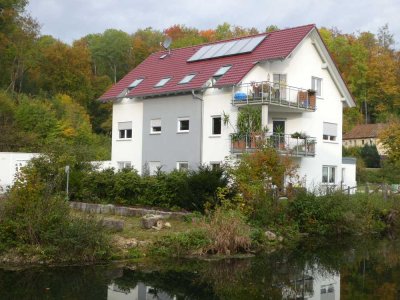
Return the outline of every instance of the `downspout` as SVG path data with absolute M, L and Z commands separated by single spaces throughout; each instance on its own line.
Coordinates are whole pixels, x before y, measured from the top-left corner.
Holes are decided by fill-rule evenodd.
M 202 159 L 203 151 L 203 118 L 204 102 L 203 98 L 202 98 L 198 95 L 196 95 L 194 90 L 192 90 L 192 93 L 193 99 L 196 99 L 201 101 L 201 110 L 200 127 L 200 165 L 204 164 L 203 163 Z

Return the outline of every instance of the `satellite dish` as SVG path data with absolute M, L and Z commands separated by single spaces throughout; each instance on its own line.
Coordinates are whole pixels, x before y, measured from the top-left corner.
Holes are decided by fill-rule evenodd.
M 169 48 L 172 42 L 172 38 L 171 37 L 167 37 L 162 44 L 162 47 L 163 45 L 164 49 L 169 50 Z

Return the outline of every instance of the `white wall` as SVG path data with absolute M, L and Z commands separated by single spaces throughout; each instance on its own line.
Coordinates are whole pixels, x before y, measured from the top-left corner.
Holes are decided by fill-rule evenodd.
M 124 99 L 115 102 L 113 106 L 112 131 L 112 151 L 111 158 L 113 166 L 117 169 L 117 162 L 122 161 L 129 161 L 135 169 L 141 172 L 142 168 L 142 150 L 143 118 L 143 103 L 137 100 L 124 98 Z M 126 122 L 131 120 L 132 124 L 132 139 L 128 140 L 119 140 L 118 123 L 121 122 Z
M 230 138 L 230 134 L 234 133 L 234 126 L 236 125 L 237 111 L 237 107 L 232 105 L 232 89 L 208 89 L 203 96 L 203 141 L 202 162 L 208 164 L 212 162 L 223 162 L 226 157 L 230 155 L 231 145 Z M 212 135 L 212 116 L 221 116 L 222 120 L 221 135 Z M 230 124 L 226 125 L 223 124 L 223 115 L 224 113 L 229 116 Z
M 340 185 L 341 178 L 342 148 L 342 115 L 343 105 L 341 99 L 342 97 L 330 74 L 324 66 L 323 62 L 313 44 L 311 38 L 307 37 L 287 60 L 259 63 L 243 78 L 242 83 L 258 82 L 268 80 L 273 81 L 273 73 L 287 74 L 287 85 L 310 90 L 312 76 L 322 78 L 322 96 L 317 98 L 317 110 L 313 112 L 307 112 L 285 111 L 280 107 L 269 106 L 268 127 L 272 131 L 272 123 L 274 119 L 286 119 L 286 135 L 299 131 L 306 132 L 309 136 L 317 138 L 316 153 L 315 157 L 306 157 L 295 159 L 299 164 L 299 176 L 304 178 L 307 187 L 311 189 L 316 188 L 322 181 L 322 165 L 336 166 L 336 184 Z M 232 91 L 228 89 L 223 90 L 213 89 L 206 92 L 204 99 L 204 128 L 203 161 L 208 162 L 220 160 L 227 155 L 230 147 L 229 134 L 233 132 L 229 128 L 223 127 L 221 138 L 210 138 L 211 126 L 211 116 L 222 111 L 229 112 L 232 124 L 236 125 L 237 109 L 231 103 Z M 323 141 L 323 126 L 324 122 L 336 123 L 338 129 L 336 141 Z
M 13 183 L 15 176 L 21 167 L 25 166 L 28 162 L 28 161 L 39 154 L 35 153 L 28 153 L 6 152 L 0 152 L 0 193 L 4 193 L 8 187 L 10 187 Z

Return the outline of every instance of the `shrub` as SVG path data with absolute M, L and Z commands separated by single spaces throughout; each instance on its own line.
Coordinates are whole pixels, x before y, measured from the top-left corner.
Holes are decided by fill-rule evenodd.
M 196 252 L 201 253 L 203 252 L 203 248 L 210 244 L 210 240 L 209 240 L 205 231 L 203 230 L 191 230 L 191 231 L 169 235 L 161 238 L 153 244 L 150 250 L 152 254 L 163 256 L 174 256 L 179 257 L 184 255 L 188 255 Z
M 204 221 L 202 225 L 206 232 L 206 234 L 211 242 L 204 251 L 216 254 L 234 254 L 240 252 L 245 252 L 249 250 L 251 245 L 251 230 L 250 225 L 246 224 L 245 217 L 239 210 L 230 209 L 223 207 L 218 207 L 211 215 L 208 221 Z
M 40 256 L 44 258 L 59 261 L 90 261 L 108 257 L 110 246 L 108 238 L 101 225 L 93 219 L 73 217 L 70 213 L 70 209 L 67 202 L 62 197 L 53 195 L 52 190 L 55 185 L 54 178 L 48 177 L 43 178 L 38 170 L 38 161 L 34 161 L 20 174 L 8 195 L 0 212 L 0 241 L 2 252 L 15 248 L 24 254 L 28 251 L 34 250 Z

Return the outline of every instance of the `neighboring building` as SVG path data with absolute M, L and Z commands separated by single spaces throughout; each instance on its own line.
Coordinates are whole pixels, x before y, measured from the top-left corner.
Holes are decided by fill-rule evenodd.
M 386 152 L 383 146 L 379 140 L 379 134 L 385 129 L 387 125 L 382 123 L 377 124 L 365 124 L 357 125 L 349 132 L 343 135 L 343 146 L 347 148 L 352 147 L 362 147 L 365 145 L 376 145 L 379 154 L 385 156 Z
M 132 166 L 141 172 L 146 169 L 153 173 L 160 167 L 165 170 L 196 168 L 202 163 L 217 167 L 227 157 L 239 157 L 241 153 L 255 150 L 258 140 L 269 139 L 280 153 L 292 156 L 299 166 L 299 175 L 303 178 L 308 188 L 314 188 L 322 183 L 328 185 L 340 185 L 344 178 L 353 178 L 355 174 L 343 175 L 348 169 L 342 162 L 342 107 L 354 107 L 355 103 L 326 48 L 314 24 L 207 44 L 154 53 L 105 93 L 99 100 L 113 102 L 112 159 L 113 165 L 118 168 Z M 252 133 L 246 136 L 235 135 L 235 126 L 239 110 L 248 105 L 262 107 L 262 127 L 269 128 L 268 134 Z M 229 115 L 230 125 L 224 125 L 224 118 Z
M 29 160 L 38 155 L 37 153 L 31 153 L 9 152 L 0 152 L 0 194 L 5 192 L 8 187 L 12 186 L 16 175 L 22 167 L 26 165 Z

